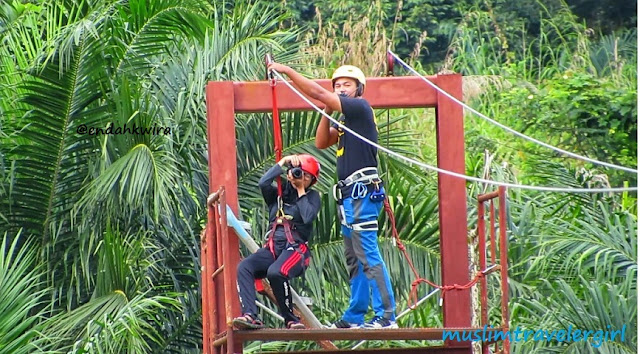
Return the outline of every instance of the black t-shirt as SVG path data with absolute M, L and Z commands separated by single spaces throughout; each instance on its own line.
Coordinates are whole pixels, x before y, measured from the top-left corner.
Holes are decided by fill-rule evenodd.
M 357 137 L 334 124 L 331 125 L 338 130 L 337 167 L 338 180 L 343 180 L 356 171 L 368 167 L 377 167 L 377 148 L 368 144 Z M 361 98 L 340 97 L 342 108 L 342 115 L 339 119 L 340 123 L 367 139 L 376 143 L 378 142 L 378 134 L 373 111 L 371 107 L 367 101 Z

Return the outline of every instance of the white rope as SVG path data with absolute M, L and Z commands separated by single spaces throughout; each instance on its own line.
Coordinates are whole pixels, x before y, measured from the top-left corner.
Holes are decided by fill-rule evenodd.
M 255 302 L 257 306 L 261 308 L 267 313 L 271 315 L 277 319 L 281 321 L 284 321 L 284 318 L 280 315 L 274 311 L 269 308 L 265 305 L 256 300 Z
M 600 165 L 633 173 L 638 174 L 638 170 L 597 160 L 564 150 L 523 134 L 488 117 L 484 115 L 448 93 L 420 74 L 401 59 L 390 50 L 388 52 L 400 63 L 407 69 L 444 95 L 473 113 L 497 126 L 514 134 L 520 137 L 545 147 L 560 153 L 585 161 Z
M 637 191 L 638 187 L 628 187 L 606 188 L 595 189 L 585 188 L 566 188 L 554 187 L 534 186 L 517 184 L 487 180 L 453 172 L 429 165 L 399 154 L 391 150 L 370 141 L 339 122 L 318 107 L 305 96 L 296 89 L 292 84 L 285 80 L 279 72 L 272 70 L 278 79 L 283 82 L 294 92 L 312 107 L 338 126 L 345 130 L 364 142 L 395 157 L 408 163 L 451 176 L 461 178 L 466 180 L 506 187 L 533 190 L 555 192 L 582 193 L 597 193 L 612 192 Z

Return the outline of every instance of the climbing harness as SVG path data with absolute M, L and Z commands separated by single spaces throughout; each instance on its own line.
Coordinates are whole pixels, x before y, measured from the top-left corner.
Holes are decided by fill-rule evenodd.
M 370 191 L 371 193 L 369 197 L 371 201 L 375 202 L 383 200 L 385 196 L 382 186 L 383 182 L 378 175 L 377 168 L 373 167 L 368 167 L 356 171 L 343 180 L 338 181 L 333 187 L 333 196 L 338 205 L 338 213 L 341 224 L 356 231 L 371 230 L 377 229 L 377 220 L 373 222 L 366 222 L 355 224 L 347 224 L 343 203 L 345 196 L 349 196 L 350 198 L 355 200 L 365 198 Z
M 287 242 L 300 256 L 303 262 L 303 268 L 308 267 L 310 258 L 307 254 L 308 248 L 307 242 L 302 242 L 294 237 L 295 227 L 291 225 L 292 216 L 283 214 L 282 209 L 278 210 L 279 215 L 272 223 L 271 222 L 269 235 L 267 241 L 267 246 L 276 259 L 274 236 L 278 226 L 282 226 L 284 230 Z

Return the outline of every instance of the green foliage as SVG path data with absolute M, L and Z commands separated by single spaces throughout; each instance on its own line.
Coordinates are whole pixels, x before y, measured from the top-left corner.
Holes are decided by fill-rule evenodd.
M 558 329 L 590 329 L 594 332 L 600 330 L 618 331 L 616 341 L 593 333 L 588 341 L 524 341 L 514 344 L 513 351 L 517 353 L 533 352 L 592 353 L 635 353 L 637 342 L 637 291 L 633 278 L 627 278 L 623 281 L 614 283 L 607 281 L 591 281 L 578 277 L 578 286 L 572 285 L 562 279 L 551 281 L 545 280 L 537 290 L 547 296 L 534 300 L 524 299 L 522 307 L 536 315 L 537 321 L 523 324 L 522 329 L 537 329 L 541 328 Z M 516 311 L 521 306 L 515 306 Z
M 17 17 L 7 17 L 15 25 L 2 27 L 0 53 L 1 162 L 3 182 L 0 191 L 1 229 L 12 235 L 24 227 L 32 248 L 38 246 L 38 261 L 48 265 L 45 285 L 55 288 L 45 293 L 49 321 L 43 322 L 43 338 L 64 338 L 46 345 L 63 350 L 114 352 L 197 352 L 201 341 L 199 281 L 199 234 L 205 214 L 203 206 L 208 192 L 204 90 L 208 79 L 254 79 L 264 75 L 264 54 L 269 51 L 288 61 L 296 58 L 295 31 L 280 30 L 277 25 L 287 14 L 274 14 L 267 5 L 244 3 L 234 7 L 202 1 L 143 0 L 124 2 L 71 2 L 43 4 L 41 9 L 29 7 Z M 169 134 L 82 135 L 75 130 L 82 124 L 92 128 L 123 127 L 163 127 L 172 130 Z
M 209 80 L 255 80 L 264 77 L 264 54 L 271 51 L 279 61 L 303 68 L 306 74 L 319 74 L 345 60 L 357 60 L 371 74 L 381 73 L 387 45 L 431 74 L 437 66 L 465 73 L 465 95 L 474 107 L 501 122 L 540 139 L 606 161 L 632 166 L 636 163 L 637 31 L 626 27 L 635 12 L 631 11 L 606 24 L 590 14 L 586 24 L 604 23 L 593 31 L 575 16 L 595 10 L 611 11 L 610 5 L 585 1 L 566 4 L 554 0 L 533 2 L 421 0 L 360 2 L 354 1 L 214 1 L 139 0 L 127 1 L 1 2 L 0 9 L 0 230 L 5 235 L 0 256 L 0 352 L 201 352 L 201 318 L 199 237 L 206 215 L 204 202 L 209 191 L 207 162 L 205 86 Z M 637 195 L 567 195 L 509 191 L 509 237 L 511 325 L 596 328 L 628 326 L 627 333 L 636 333 L 637 267 Z M 335 320 L 345 308 L 349 293 L 335 206 L 329 189 L 335 181 L 334 149 L 318 151 L 313 143 L 318 113 L 283 113 L 285 153 L 310 152 L 320 159 L 324 170 L 317 188 L 322 194 L 322 210 L 315 229 L 312 268 L 294 286 L 314 301 L 314 311 L 324 323 Z M 638 183 L 634 175 L 610 173 L 579 162 L 556 163 L 553 154 L 511 137 L 486 122 L 467 117 L 467 173 L 506 181 L 560 186 L 591 187 Z M 401 236 L 421 276 L 440 282 L 436 176 L 381 155 L 380 163 Z M 252 224 L 256 239 L 261 239 L 266 227 L 266 211 L 255 183 L 274 160 L 270 115 L 247 114 L 236 117 L 239 193 L 243 218 Z M 377 116 L 382 142 L 394 151 L 432 163 L 435 159 L 434 118 L 424 110 L 393 110 L 388 124 L 381 110 Z M 398 310 L 404 310 L 414 275 L 389 239 L 389 220 L 381 215 L 383 230 L 380 246 L 392 276 Z M 79 125 L 105 128 L 110 124 L 170 127 L 170 135 L 134 135 L 90 136 L 76 133 Z M 403 327 L 442 326 L 437 295 L 399 321 Z M 515 352 L 590 352 L 592 346 L 532 342 L 514 346 Z M 314 342 L 271 343 L 246 346 L 250 350 L 318 348 Z M 624 343 L 607 343 L 602 352 L 631 352 L 638 339 L 633 335 Z M 497 283 L 492 281 L 492 322 L 499 321 Z M 416 346 L 420 342 L 375 342 L 366 345 Z M 470 200 L 488 186 L 469 183 Z M 474 228 L 474 207 L 468 208 L 470 229 Z M 419 297 L 433 290 L 420 285 Z
M 582 72 L 567 72 L 562 75 L 556 75 L 544 81 L 540 87 L 535 89 L 525 86 L 515 86 L 501 92 L 497 107 L 502 116 L 514 122 L 513 128 L 555 146 L 603 161 L 625 166 L 633 166 L 637 159 L 637 92 L 619 86 L 613 81 L 598 79 L 592 75 Z M 619 185 L 624 178 L 635 184 L 636 179 L 626 174 L 613 172 L 612 184 Z
M 42 280 L 44 268 L 37 260 L 37 255 L 31 244 L 24 242 L 24 237 L 19 234 L 13 239 L 5 232 L 0 247 L 0 314 L 0 353 L 33 353 L 42 342 L 38 335 L 38 331 L 42 329 L 40 322 L 44 314 L 43 305 L 46 292 L 50 290 L 45 286 Z

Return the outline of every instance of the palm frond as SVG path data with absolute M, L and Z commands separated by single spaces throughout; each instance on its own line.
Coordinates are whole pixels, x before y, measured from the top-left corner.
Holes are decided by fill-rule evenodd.
M 37 253 L 32 242 L 24 242 L 24 237 L 19 233 L 14 239 L 5 232 L 0 248 L 0 300 L 0 348 L 0 352 L 15 353 L 29 353 L 35 351 L 41 340 L 37 333 L 39 329 L 39 322 L 43 316 L 42 305 L 45 293 L 50 290 L 43 283 L 44 268 L 37 260 Z
M 606 208 L 602 207 L 601 212 L 605 219 L 604 224 L 588 217 L 584 220 L 578 218 L 574 223 L 553 219 L 559 226 L 552 235 L 546 235 L 540 245 L 540 253 L 545 255 L 534 262 L 534 267 L 548 267 L 570 275 L 591 274 L 601 279 L 622 279 L 628 276 L 629 272 L 637 272 L 637 232 L 630 215 L 623 216 L 624 220 L 616 215 L 609 215 Z
M 92 350 L 99 353 L 125 352 L 130 353 L 151 353 L 152 343 L 162 343 L 158 330 L 164 321 L 159 314 L 168 307 L 176 307 L 180 305 L 173 297 L 163 296 L 148 296 L 148 294 L 140 294 L 129 300 L 122 291 L 116 291 L 110 294 L 100 297 L 67 313 L 62 313 L 48 320 L 44 334 L 51 342 L 45 347 L 51 350 L 63 351 Z
M 631 277 L 619 284 L 615 284 L 605 281 L 589 281 L 581 277 L 579 281 L 581 286 L 577 289 L 561 279 L 553 282 L 545 281 L 540 290 L 548 294 L 549 298 L 538 300 L 523 300 L 523 307 L 539 316 L 535 322 L 523 323 L 523 328 L 536 329 L 544 328 L 553 329 L 566 329 L 570 326 L 583 332 L 589 330 L 593 331 L 588 340 L 559 342 L 555 340 L 530 341 L 515 343 L 514 352 L 531 352 L 535 351 L 550 352 L 586 353 L 634 353 L 637 340 L 637 299 L 635 281 Z M 607 340 L 604 336 L 596 337 L 595 331 L 622 331 L 624 327 L 626 337 L 622 340 L 619 332 L 615 341 Z
M 118 16 L 110 17 L 104 33 L 111 33 L 112 54 L 115 60 L 113 64 L 114 74 L 127 73 L 138 75 L 147 71 L 157 65 L 156 57 L 168 54 L 175 49 L 174 45 L 177 39 L 184 38 L 190 38 L 197 41 L 202 41 L 209 23 L 205 15 L 210 9 L 205 1 L 197 0 L 180 1 L 174 0 L 165 0 L 155 1 L 138 0 L 123 2 L 117 5 Z

